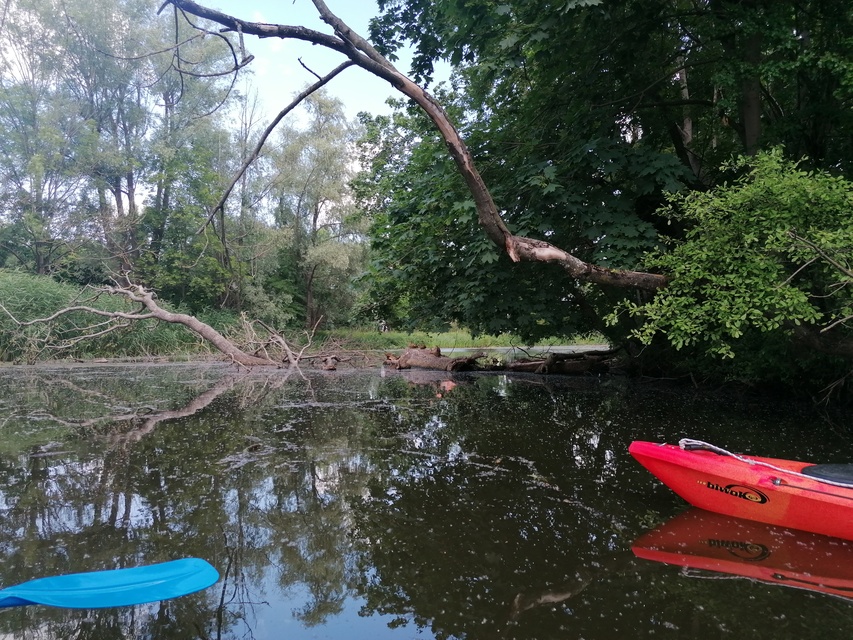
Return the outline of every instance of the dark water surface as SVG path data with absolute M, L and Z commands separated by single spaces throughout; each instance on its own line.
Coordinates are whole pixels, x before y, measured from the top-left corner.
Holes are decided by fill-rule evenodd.
M 224 366 L 108 366 L 0 368 L 0 585 L 10 585 L 40 576 L 134 566 L 189 556 L 205 558 L 219 570 L 222 580 L 202 593 L 139 607 L 82 611 L 30 607 L 0 610 L 0 638 L 456 639 L 789 638 L 847 639 L 853 636 L 853 544 L 781 530 L 748 530 L 733 521 L 706 520 L 688 508 L 631 459 L 626 448 L 635 439 L 675 442 L 683 436 L 702 439 L 734 451 L 824 462 L 845 462 L 853 458 L 853 423 L 828 425 L 808 408 L 739 399 L 708 399 L 689 393 L 646 389 L 616 381 L 372 371 L 335 373 L 239 372 Z M 685 566 L 663 563 L 643 552 L 659 534 L 699 555 Z M 732 556 L 725 572 L 707 572 L 702 549 Z

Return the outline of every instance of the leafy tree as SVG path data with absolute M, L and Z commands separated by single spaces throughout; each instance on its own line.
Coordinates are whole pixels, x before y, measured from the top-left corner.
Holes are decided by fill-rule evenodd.
M 373 298 L 372 313 L 396 325 L 408 321 L 410 327 L 441 328 L 446 322 L 457 321 L 479 332 L 492 333 L 511 332 L 533 338 L 570 334 L 597 321 L 588 312 L 584 286 L 561 277 L 557 267 L 545 264 L 527 264 L 511 270 L 509 260 L 483 236 L 477 225 L 477 214 L 464 182 L 454 170 L 441 138 L 433 131 L 428 120 L 416 110 L 399 111 L 391 118 L 382 116 L 368 121 L 368 135 L 360 142 L 369 167 L 355 182 L 359 204 L 372 215 L 371 242 L 373 261 L 369 279 Z M 514 233 L 539 233 L 532 218 L 513 227 Z M 447 105 L 451 96 L 442 95 L 442 101 Z
M 157 86 L 157 102 L 152 105 L 152 133 L 145 166 L 150 192 L 135 231 L 140 237 L 141 249 L 134 265 L 134 278 L 161 289 L 165 296 L 186 304 L 194 311 L 227 303 L 234 270 L 228 253 L 230 228 L 224 214 L 199 233 L 236 160 L 230 156 L 234 134 L 224 125 L 224 114 L 214 113 L 226 95 L 218 83 L 207 78 L 167 72 L 169 61 L 159 61 L 160 73 L 164 74 Z M 213 73 L 221 60 L 219 49 L 203 43 L 193 54 L 201 63 L 193 74 Z M 188 286 L 196 292 L 188 295 Z
M 271 156 L 276 176 L 273 187 L 276 202 L 275 219 L 278 226 L 290 231 L 290 243 L 280 251 L 275 287 L 293 296 L 294 302 L 304 310 L 304 320 L 307 327 L 314 327 L 322 319 L 335 324 L 345 323 L 354 304 L 353 277 L 360 273 L 364 259 L 363 234 L 354 220 L 348 183 L 353 171 L 351 157 L 357 125 L 347 120 L 341 102 L 320 90 L 305 100 L 308 122 L 303 128 L 289 126 L 281 130 L 277 147 Z
M 647 257 L 648 266 L 670 274 L 670 284 L 645 305 L 626 303 L 630 312 L 643 318 L 643 326 L 634 333 L 647 345 L 660 333 L 677 349 L 702 350 L 709 354 L 729 358 L 746 355 L 736 366 L 749 377 L 794 379 L 811 367 L 810 375 L 827 383 L 844 372 L 842 356 L 853 356 L 853 308 L 851 256 L 853 252 L 853 183 L 843 178 L 804 168 L 784 159 L 780 149 L 750 158 L 741 158 L 728 166 L 741 176 L 708 192 L 695 192 L 672 196 L 666 211 L 677 227 L 687 228 L 683 240 L 671 240 L 670 246 Z M 801 348 L 797 349 L 798 341 L 837 358 L 834 366 L 828 366 L 826 359 L 815 361 Z M 779 369 L 780 350 L 789 366 Z M 776 352 L 776 358 L 766 358 L 768 352 Z
M 51 273 L 73 249 L 86 229 L 82 215 L 89 212 L 81 201 L 84 180 L 77 166 L 92 148 L 94 138 L 84 119 L 78 114 L 73 99 L 63 87 L 63 60 L 58 51 L 43 44 L 59 37 L 56 27 L 41 20 L 41 5 L 22 1 L 9 13 L 0 37 L 3 52 L 0 56 L 0 124 L 4 132 L 0 145 L 0 222 L 0 251 L 4 263 L 25 265 L 39 275 Z
M 786 371 L 790 380 L 802 373 L 804 344 L 838 355 L 848 352 L 849 337 L 839 330 L 849 311 L 844 296 L 845 217 L 812 211 L 805 206 L 759 220 L 744 215 L 724 231 L 697 214 L 673 216 L 666 206 L 672 193 L 695 194 L 696 202 L 747 168 L 726 162 L 731 156 L 781 145 L 773 180 L 794 199 L 801 173 L 814 166 L 850 176 L 850 114 L 853 11 L 835 12 L 822 2 L 649 2 L 506 2 L 442 0 L 438 2 L 381 0 L 382 16 L 373 22 L 372 36 L 380 51 L 390 56 L 405 42 L 415 43 L 414 76 L 428 83 L 437 60 L 448 60 L 454 68 L 453 89 L 441 97 L 452 111 L 510 230 L 520 235 L 543 238 L 591 263 L 622 268 L 648 267 L 679 282 L 672 298 L 665 287 L 648 309 L 605 330 L 619 340 L 647 318 L 667 318 L 635 333 L 645 338 L 662 331 L 679 347 L 696 340 L 718 355 L 728 355 L 730 331 L 747 331 L 742 322 L 726 316 L 737 307 L 753 324 L 736 349 L 750 377 Z M 569 333 L 577 325 L 593 326 L 621 300 L 636 312 L 651 298 L 581 284 L 556 286 L 560 274 L 535 267 L 535 276 L 495 255 L 485 258 L 477 243 L 468 197 L 453 166 L 442 160 L 440 143 L 420 118 L 400 110 L 393 122 L 380 123 L 388 140 L 407 140 L 407 152 L 395 157 L 380 145 L 366 179 L 365 207 L 377 214 L 373 233 L 378 271 L 394 269 L 398 279 L 378 279 L 377 299 L 406 299 L 418 321 L 456 319 L 478 330 L 512 329 L 528 335 Z M 717 265 L 715 275 L 730 282 L 728 305 L 698 324 L 689 319 L 706 312 L 691 307 L 688 300 L 704 299 L 706 280 L 688 276 L 709 273 L 695 238 L 701 235 L 706 247 L 767 235 L 797 247 L 776 269 L 757 277 L 740 261 Z M 781 286 L 807 260 L 822 262 L 806 285 L 804 272 Z M 662 242 L 682 240 L 687 244 L 666 260 Z M 834 330 L 819 335 L 807 328 L 819 320 Z M 782 156 L 802 160 L 799 170 L 784 162 Z M 791 218 L 811 214 L 813 227 Z M 808 178 L 816 185 L 829 178 L 817 173 Z M 839 370 L 823 359 L 827 372 Z M 680 303 L 668 313 L 662 305 Z M 652 250 L 658 259 L 643 259 Z
M 142 250 L 136 263 L 133 277 L 157 289 L 164 298 L 183 305 L 195 313 L 206 309 L 219 307 L 225 301 L 233 278 L 227 259 L 227 236 L 224 232 L 224 216 L 217 227 L 207 226 L 199 233 L 225 179 L 228 165 L 220 161 L 222 147 L 230 145 L 231 133 L 218 127 L 194 123 L 170 139 L 171 145 L 164 143 L 159 161 L 164 163 L 163 173 L 157 175 L 158 189 L 145 208 L 144 215 L 135 231 L 143 239 Z
M 581 136 L 619 138 L 640 134 L 643 140 L 669 147 L 700 181 L 734 150 L 752 153 L 759 147 L 783 143 L 792 157 L 806 156 L 829 167 L 850 157 L 850 140 L 839 133 L 852 125 L 846 104 L 851 97 L 850 34 L 853 27 L 853 11 L 840 11 L 820 1 L 636 0 L 564 0 L 560 2 L 467 0 L 413 1 L 379 0 L 383 15 L 373 22 L 372 35 L 381 51 L 391 53 L 408 40 L 416 46 L 413 69 L 416 78 L 429 79 L 435 61 L 445 59 L 472 78 L 470 92 L 481 102 L 480 117 L 514 120 L 512 132 L 541 133 L 531 138 L 516 136 L 524 152 L 542 142 L 542 132 L 552 133 L 548 141 L 558 149 Z
M 104 278 L 103 273 L 120 265 L 125 272 L 133 271 L 149 240 L 143 233 L 148 229 L 155 256 L 167 219 L 171 184 L 177 174 L 199 172 L 180 163 L 193 162 L 192 139 L 201 126 L 196 120 L 213 110 L 225 95 L 217 86 L 222 80 L 204 77 L 215 73 L 223 52 L 190 37 L 180 51 L 196 59 L 195 75 L 185 77 L 175 69 L 187 60 L 176 61 L 164 41 L 163 23 L 149 0 L 127 0 L 104 7 L 78 2 L 17 0 L 7 7 L 2 35 L 4 54 L 0 63 L 0 118 L 6 131 L 0 161 L 0 188 L 4 263 L 24 265 L 37 273 L 78 273 L 78 279 Z M 73 263 L 85 255 L 86 260 L 105 253 L 112 263 L 98 276 L 88 267 L 77 268 Z M 142 202 L 148 190 L 155 191 L 154 206 L 161 218 L 144 228 Z M 91 250 L 95 238 L 103 245 L 103 251 Z

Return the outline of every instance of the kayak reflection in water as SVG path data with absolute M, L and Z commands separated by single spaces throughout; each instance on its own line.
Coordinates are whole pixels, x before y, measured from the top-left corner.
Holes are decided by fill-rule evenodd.
M 693 508 L 641 536 L 631 548 L 637 557 L 696 570 L 727 574 L 768 583 L 810 590 L 853 600 L 853 542 L 837 538 L 740 519 Z M 703 577 L 701 572 L 694 577 Z
M 522 613 L 540 606 L 550 606 L 571 600 L 597 581 L 621 572 L 641 573 L 654 567 L 643 560 L 683 567 L 685 576 L 700 579 L 723 575 L 807 590 L 853 600 L 853 541 L 740 519 L 696 508 L 692 508 L 639 537 L 633 544 L 630 553 L 615 553 L 609 560 L 563 584 L 517 594 L 510 604 L 510 620 L 517 620 Z

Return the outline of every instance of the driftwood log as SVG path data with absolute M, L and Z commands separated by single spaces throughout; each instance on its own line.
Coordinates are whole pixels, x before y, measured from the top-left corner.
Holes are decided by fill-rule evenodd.
M 528 372 L 540 374 L 561 374 L 565 375 L 596 374 L 606 373 L 610 370 L 608 362 L 613 353 L 610 352 L 586 352 L 582 353 L 561 354 L 553 353 L 543 358 L 524 359 L 507 363 L 503 368 L 508 371 L 521 372 Z
M 390 365 L 397 369 L 408 369 L 412 367 L 443 371 L 458 371 L 481 370 L 482 368 L 478 365 L 477 360 L 486 356 L 483 352 L 469 356 L 454 358 L 443 356 L 437 346 L 431 349 L 411 346 L 398 356 L 387 352 L 385 365 Z
M 573 353 L 553 353 L 541 358 L 532 358 L 503 363 L 493 360 L 482 365 L 479 360 L 488 357 L 486 353 L 481 352 L 468 356 L 453 358 L 441 355 L 439 347 L 429 349 L 412 345 L 398 356 L 387 352 L 385 364 L 399 370 L 413 368 L 418 368 L 442 371 L 503 371 L 569 375 L 598 374 L 609 372 L 609 359 L 615 354 L 611 351 L 597 351 Z

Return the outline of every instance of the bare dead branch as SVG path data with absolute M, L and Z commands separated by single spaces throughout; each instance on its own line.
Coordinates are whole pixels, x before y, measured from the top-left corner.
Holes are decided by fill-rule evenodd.
M 300 65 L 301 66 L 307 71 L 318 79 L 318 80 L 322 80 L 321 76 L 314 71 L 303 62 L 302 58 L 298 58 L 298 61 Z
M 84 341 L 101 337 L 111 332 L 131 326 L 131 322 L 119 322 L 106 325 L 105 328 L 98 331 L 87 332 L 81 335 L 70 338 L 64 339 L 62 343 L 57 345 L 53 345 L 52 348 L 58 350 L 63 350 L 68 349 Z
M 218 212 L 222 210 L 228 198 L 236 185 L 251 165 L 259 157 L 264 145 L 271 134 L 281 121 L 287 115 L 309 96 L 318 90 L 347 68 L 353 65 L 353 61 L 348 61 L 341 64 L 328 74 L 298 94 L 287 107 L 282 110 L 265 129 L 252 152 L 245 160 L 233 177 L 220 198 L 219 202 L 213 207 L 208 217 L 200 228 L 196 231 L 196 235 L 200 234 L 213 220 Z
M 665 287 L 668 279 L 660 274 L 603 268 L 583 261 L 568 252 L 545 241 L 513 235 L 503 220 L 486 184 L 475 165 L 471 154 L 449 116 L 434 97 L 399 71 L 371 45 L 330 11 L 323 0 L 312 0 L 322 19 L 334 29 L 335 34 L 331 35 L 301 27 L 245 21 L 187 0 L 168 0 L 168 3 L 187 13 L 219 23 L 228 30 L 264 38 L 272 37 L 296 39 L 323 46 L 343 54 L 354 64 L 387 81 L 397 90 L 413 100 L 431 119 L 447 144 L 449 152 L 466 183 L 476 205 L 479 224 L 491 242 L 504 251 L 513 261 L 552 262 L 559 264 L 571 278 L 603 285 L 635 288 L 652 291 Z
M 846 324 L 848 322 L 853 321 L 853 315 L 849 315 L 844 317 L 840 317 L 830 324 L 826 326 L 821 329 L 821 333 L 828 331 L 840 325 Z
M 789 231 L 788 236 L 816 252 L 820 256 L 828 263 L 847 277 L 853 279 L 853 271 L 838 262 L 823 249 L 815 243 L 798 235 L 795 231 Z
M 798 274 L 804 270 L 813 263 L 817 261 L 817 257 L 816 257 L 809 260 L 802 265 L 783 282 L 775 287 L 778 289 L 783 287 L 789 284 Z
M 153 319 L 164 322 L 182 325 L 225 355 L 234 363 L 244 367 L 263 366 L 280 366 L 280 363 L 268 357 L 260 357 L 246 353 L 212 327 L 192 316 L 168 311 L 159 306 L 154 299 L 154 294 L 140 285 L 132 284 L 126 287 L 112 286 L 99 288 L 97 292 L 123 297 L 140 305 L 140 310 L 136 312 L 109 311 L 86 305 L 72 305 L 59 310 L 49 316 L 26 321 L 20 321 L 0 303 L 0 308 L 18 327 L 50 326 L 52 322 L 65 315 L 78 312 L 106 318 L 117 326 L 111 326 L 109 322 L 89 325 L 80 329 L 82 335 L 69 338 L 61 344 L 59 348 L 67 348 L 83 340 L 101 336 L 131 322 Z M 291 364 L 299 363 L 288 348 L 288 359 Z M 282 345 L 286 345 L 286 341 L 279 336 Z
M 156 317 L 150 313 L 144 314 L 121 312 L 112 312 L 87 306 L 72 306 L 64 308 L 47 317 L 34 319 L 26 321 L 19 320 L 0 303 L 0 309 L 17 325 L 23 327 L 49 323 L 65 315 L 76 312 L 83 312 L 104 317 L 113 318 L 120 318 L 130 320 L 144 320 Z

